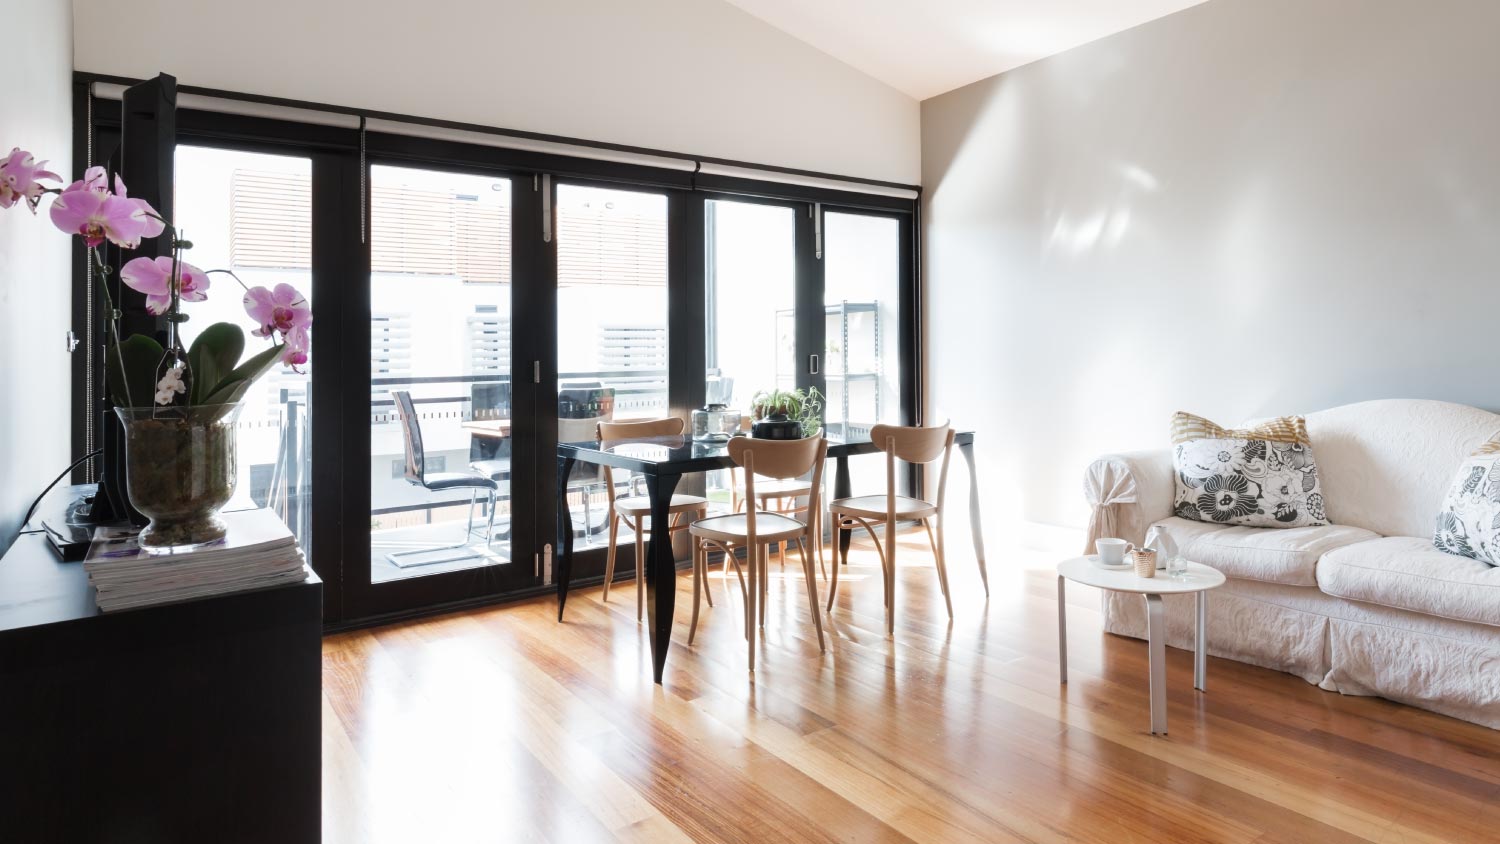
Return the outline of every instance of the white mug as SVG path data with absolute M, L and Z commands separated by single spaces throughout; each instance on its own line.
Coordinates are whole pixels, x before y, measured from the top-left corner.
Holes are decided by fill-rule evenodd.
M 1125 564 L 1125 555 L 1134 548 L 1134 544 L 1122 539 L 1114 538 L 1101 538 L 1096 541 L 1096 548 L 1101 564 L 1116 566 Z

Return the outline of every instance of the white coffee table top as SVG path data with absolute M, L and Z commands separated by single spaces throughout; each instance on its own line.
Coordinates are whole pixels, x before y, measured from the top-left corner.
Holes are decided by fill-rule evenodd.
M 1148 594 L 1170 594 L 1199 592 L 1222 586 L 1226 577 L 1215 568 L 1189 561 L 1187 574 L 1177 579 L 1168 577 L 1164 570 L 1159 570 L 1154 578 L 1141 578 L 1136 575 L 1133 568 L 1109 569 L 1100 568 L 1090 557 L 1077 557 L 1058 564 L 1057 571 L 1060 576 L 1082 584 L 1115 591 Z

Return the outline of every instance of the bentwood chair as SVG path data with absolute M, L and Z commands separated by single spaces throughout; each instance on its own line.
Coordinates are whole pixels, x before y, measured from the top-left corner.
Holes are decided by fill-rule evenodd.
M 688 644 L 695 638 L 701 593 L 706 591 L 707 553 L 715 549 L 724 553 L 726 567 L 733 565 L 738 571 L 737 549 L 745 549 L 748 584 L 745 590 L 745 633 L 749 642 L 748 669 L 755 670 L 756 626 L 764 626 L 767 593 L 769 545 L 784 542 L 795 542 L 800 553 L 811 614 L 821 650 L 826 650 L 815 576 L 811 555 L 815 518 L 809 515 L 805 523 L 785 514 L 749 508 L 743 513 L 731 513 L 697 520 L 688 527 L 693 540 L 693 608 Z M 827 440 L 820 436 L 800 440 L 776 441 L 739 437 L 730 440 L 726 448 L 732 461 L 745 472 L 747 501 L 758 501 L 756 488 L 761 479 L 784 480 L 811 473 L 808 514 L 819 512 L 818 493 L 827 453 Z
M 870 534 L 882 563 L 888 635 L 894 633 L 894 600 L 897 544 L 896 525 L 898 521 L 919 521 L 925 529 L 934 554 L 936 569 L 950 620 L 953 614 L 946 573 L 944 547 L 944 499 L 950 456 L 956 434 L 947 423 L 938 427 L 906 427 L 876 424 L 871 431 L 872 442 L 885 453 L 887 465 L 887 487 L 885 495 L 870 495 L 833 500 L 829 507 L 831 524 L 838 529 L 863 528 Z M 935 501 L 897 495 L 897 461 L 920 464 L 931 463 L 940 457 L 942 461 Z M 837 590 L 840 561 L 835 558 L 827 608 L 832 611 Z M 875 524 L 884 524 L 884 548 L 874 529 Z
M 418 565 L 432 565 L 472 558 L 471 554 L 417 562 L 406 560 L 409 556 L 452 550 L 469 547 L 473 528 L 474 507 L 480 490 L 487 491 L 489 519 L 485 535 L 486 547 L 492 542 L 498 484 L 493 478 L 470 473 L 430 472 L 426 470 L 425 450 L 419 422 L 409 391 L 393 391 L 392 394 L 404 434 L 405 478 L 409 483 L 436 492 L 458 489 L 471 489 L 471 499 L 468 514 L 468 523 L 462 540 L 456 544 L 390 553 L 384 555 L 390 563 L 402 568 Z
M 801 478 L 775 479 L 762 476 L 753 497 L 760 509 L 795 517 L 800 514 L 811 513 L 815 537 L 813 551 L 825 581 L 828 576 L 823 562 L 822 527 L 819 510 L 798 503 L 800 499 L 810 501 L 811 481 Z M 747 494 L 745 481 L 739 468 L 731 468 L 731 509 L 735 512 L 742 512 L 751 496 Z M 777 546 L 781 565 L 785 566 L 787 545 L 783 542 Z M 751 421 L 748 416 L 742 419 L 742 429 L 748 431 Z
M 603 477 L 608 496 L 608 547 L 602 600 L 607 602 L 615 568 L 619 529 L 622 524 L 636 535 L 635 556 L 637 607 L 637 620 L 641 621 L 644 604 L 644 565 L 645 545 L 656 526 L 649 524 L 651 506 L 649 497 L 644 495 L 618 496 L 612 468 L 604 466 Z M 681 436 L 686 426 L 681 418 L 665 418 L 651 421 L 633 422 L 600 422 L 597 426 L 597 436 L 607 446 L 610 442 L 662 436 Z M 666 529 L 668 542 L 672 535 L 688 528 L 687 520 L 692 514 L 702 518 L 707 512 L 707 498 L 675 493 L 668 509 L 670 520 Z

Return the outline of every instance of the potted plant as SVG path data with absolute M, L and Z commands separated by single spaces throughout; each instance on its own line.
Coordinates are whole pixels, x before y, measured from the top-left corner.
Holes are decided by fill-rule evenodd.
M 759 391 L 752 399 L 752 412 L 754 419 L 751 432 L 752 436 L 765 439 L 794 439 L 813 436 L 822 430 L 823 397 L 817 389 L 812 387 L 805 389 Z
M 236 444 L 235 425 L 241 399 L 255 381 L 280 362 L 296 368 L 308 362 L 312 316 L 307 300 L 291 285 L 249 288 L 228 270 L 204 271 L 182 260 L 190 244 L 144 200 L 130 197 L 118 174 L 111 185 L 103 167 L 90 167 L 81 179 L 64 188 L 44 186 L 62 179 L 18 147 L 0 162 L 0 210 L 24 203 L 35 215 L 44 195 L 55 195 L 48 214 L 58 229 L 83 239 L 107 311 L 106 380 L 109 396 L 125 428 L 126 486 L 132 506 L 151 519 L 139 541 L 149 550 L 167 550 L 217 541 L 226 533 L 218 514 L 235 489 Z M 107 241 L 123 249 L 136 249 L 142 240 L 167 235 L 169 256 L 133 258 L 118 270 L 121 283 L 145 295 L 147 312 L 167 318 L 166 345 L 143 333 L 120 338 L 120 316 L 104 279 L 113 272 L 99 248 Z M 186 350 L 181 344 L 182 302 L 206 300 L 212 274 L 227 274 L 244 288 L 243 305 L 256 326 L 252 335 L 268 339 L 271 345 L 245 358 L 245 332 L 231 322 L 209 325 Z

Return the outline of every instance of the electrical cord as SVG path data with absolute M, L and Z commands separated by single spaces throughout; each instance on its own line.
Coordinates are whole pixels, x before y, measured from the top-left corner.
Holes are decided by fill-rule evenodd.
M 103 447 L 87 454 L 73 463 L 53 480 L 37 497 L 31 505 L 21 523 L 22 528 L 30 522 L 41 502 L 50 491 L 65 477 L 84 462 L 103 453 Z

